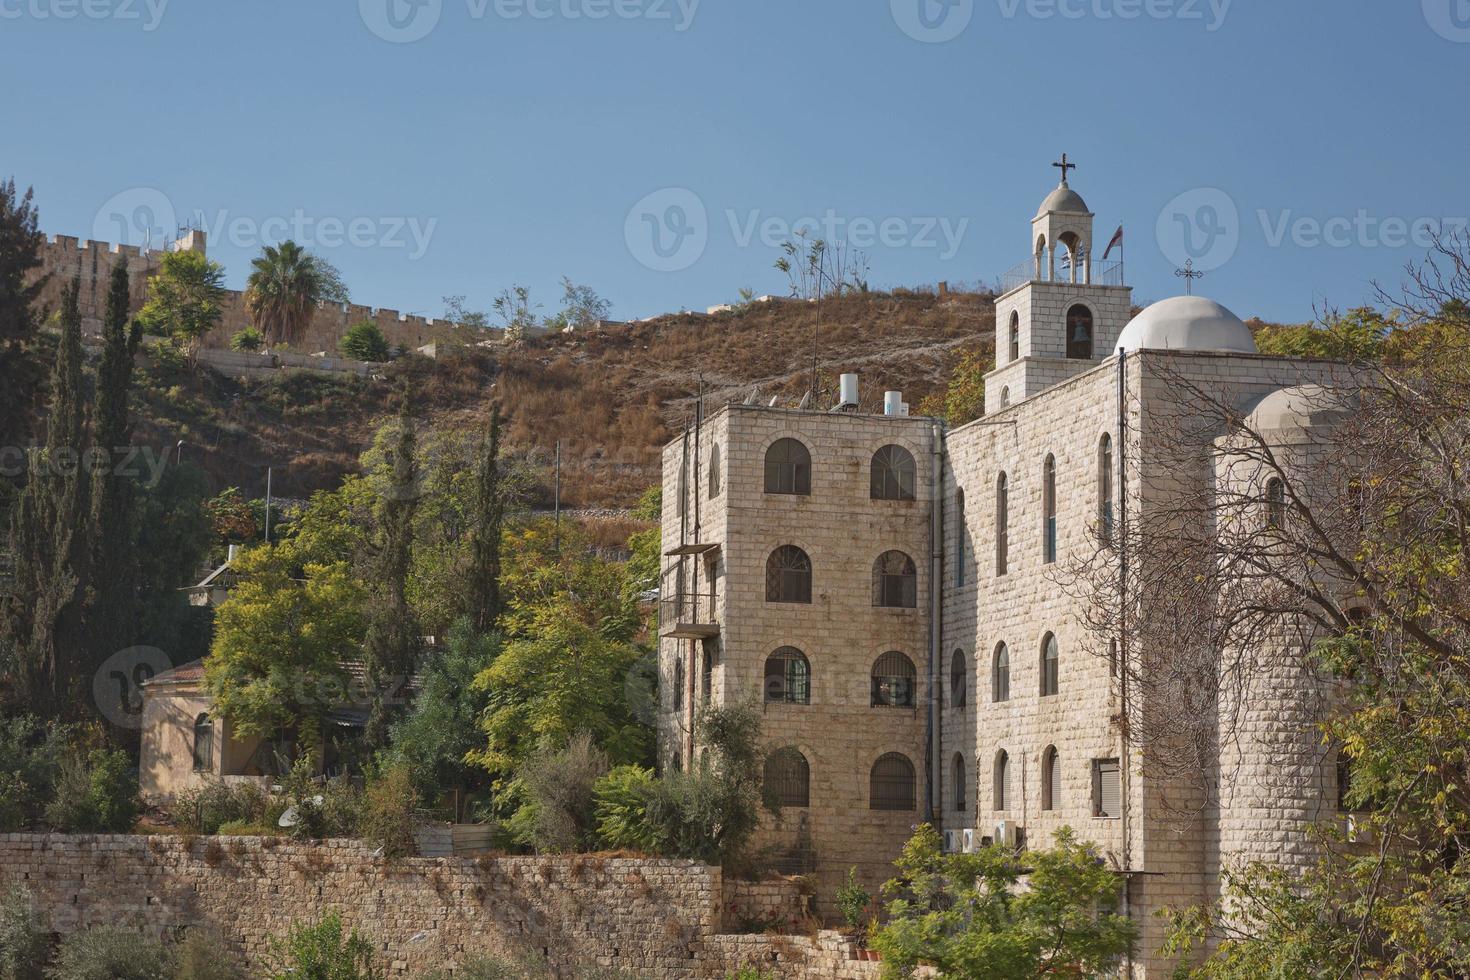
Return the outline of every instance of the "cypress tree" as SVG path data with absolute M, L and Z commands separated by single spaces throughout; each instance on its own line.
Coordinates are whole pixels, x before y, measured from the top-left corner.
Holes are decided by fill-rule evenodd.
M 371 612 L 364 645 L 367 672 L 372 699 L 364 740 L 369 752 L 387 746 L 390 726 L 403 709 L 403 691 L 417 661 L 421 640 L 418 627 L 408 603 L 407 588 L 412 556 L 413 528 L 419 489 L 414 424 L 409 409 L 409 396 L 404 391 L 396 439 L 388 453 L 388 483 L 378 507 L 378 542 L 375 577 L 379 594 Z
M 88 562 L 86 529 L 90 515 L 89 484 L 83 471 L 86 423 L 82 392 L 81 318 L 78 307 L 79 277 L 64 289 L 61 316 L 61 335 L 52 377 L 46 443 L 30 455 L 27 484 L 11 520 L 10 541 L 16 569 L 14 590 L 3 627 L 16 662 L 21 697 L 42 717 L 82 714 L 84 685 L 91 683 L 81 670 L 83 610 L 87 600 Z
M 41 265 L 40 251 L 44 243 L 30 189 L 20 196 L 12 179 L 0 183 L 0 446 L 18 447 L 24 439 L 40 372 L 26 346 L 39 320 L 37 302 L 49 276 L 40 276 L 27 283 L 31 271 Z
M 477 633 L 484 635 L 494 630 L 502 609 L 500 586 L 502 529 L 504 512 L 498 463 L 500 439 L 500 413 L 498 404 L 492 404 L 489 429 L 482 452 L 476 488 L 475 517 L 471 534 L 472 563 L 469 586 L 470 593 L 468 614 Z

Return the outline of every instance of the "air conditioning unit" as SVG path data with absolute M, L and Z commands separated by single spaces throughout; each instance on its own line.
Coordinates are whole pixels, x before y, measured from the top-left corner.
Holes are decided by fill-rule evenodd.
M 963 852 L 968 854 L 975 853 L 979 848 L 979 838 L 975 830 L 973 828 L 962 830 L 963 844 Z
M 994 838 L 995 844 L 1014 849 L 1019 848 L 1021 839 L 1020 827 L 1012 821 L 1001 821 L 996 825 Z

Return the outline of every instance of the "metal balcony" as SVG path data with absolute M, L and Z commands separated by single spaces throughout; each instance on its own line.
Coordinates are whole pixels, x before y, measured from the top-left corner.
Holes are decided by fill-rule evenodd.
M 693 592 L 677 593 L 660 598 L 660 633 L 661 637 L 684 639 L 708 639 L 718 636 L 722 630 L 715 617 L 715 596 L 712 590 L 705 592 Z

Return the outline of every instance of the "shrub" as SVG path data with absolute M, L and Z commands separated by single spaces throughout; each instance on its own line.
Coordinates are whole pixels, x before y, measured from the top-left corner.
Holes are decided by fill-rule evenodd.
M 836 902 L 838 910 L 847 926 L 855 931 L 861 924 L 872 896 L 856 882 L 856 867 L 851 867 L 845 883 L 836 890 Z
M 42 980 L 42 967 L 49 951 L 49 936 L 32 903 L 29 892 L 22 887 L 16 886 L 9 890 L 0 901 L 0 980 Z
M 405 767 L 396 767 L 369 783 L 363 796 L 357 832 L 365 841 L 381 846 L 384 857 L 393 858 L 414 854 L 416 848 L 414 835 L 415 817 L 419 801 L 408 771 Z
M 267 836 L 275 836 L 279 834 L 279 830 L 271 824 L 266 822 L 254 823 L 238 820 L 222 823 L 215 832 L 222 836 L 240 836 L 244 837 Z
M 613 850 L 632 850 L 656 854 L 660 844 L 658 829 L 650 821 L 648 813 L 649 800 L 657 784 L 652 771 L 638 766 L 620 766 L 599 779 L 594 786 L 595 815 L 599 839 L 604 847 Z
M 594 785 L 608 770 L 608 757 L 593 744 L 590 736 L 584 734 L 573 737 L 564 750 L 538 749 L 528 757 L 518 770 L 518 777 L 529 801 L 512 821 L 521 843 L 541 853 L 567 852 L 587 848 L 595 844 Z
M 169 980 L 169 956 L 162 944 L 131 931 L 102 925 L 74 934 L 63 940 L 57 952 L 55 963 L 47 974 L 48 980 Z
M 62 761 L 58 774 L 54 798 L 45 808 L 46 821 L 55 828 L 73 832 L 104 833 L 121 833 L 132 829 L 139 813 L 138 784 L 127 754 L 120 750 L 93 749 L 84 755 L 75 754 Z
M 344 357 L 362 361 L 377 362 L 387 361 L 390 355 L 388 340 L 374 321 L 361 321 L 348 329 L 339 342 L 339 350 Z
M 231 338 L 230 345 L 232 350 L 239 352 L 258 352 L 264 344 L 264 338 L 261 332 L 253 326 L 247 326 L 239 331 Z
M 285 940 L 273 940 L 265 963 L 270 980 L 376 980 L 382 976 L 373 963 L 373 945 L 355 931 L 345 933 L 340 917 L 332 912 L 318 923 L 310 925 L 299 923 L 294 924 Z
M 232 956 L 219 939 L 204 932 L 190 931 L 172 951 L 170 980 L 240 980 L 242 974 L 234 965 Z
M 0 832 L 15 832 L 41 817 L 53 792 L 55 776 L 61 761 L 67 754 L 68 731 L 60 727 L 43 727 L 28 715 L 0 719 Z
M 258 784 L 242 783 L 233 786 L 222 781 L 214 781 L 196 789 L 181 793 L 172 808 L 172 815 L 177 826 L 183 831 L 205 834 L 219 833 L 224 824 L 259 824 L 265 822 L 269 803 L 266 793 Z
M 313 764 L 310 757 L 304 755 L 296 761 L 283 783 L 284 795 L 274 798 L 267 810 L 267 820 L 272 825 L 277 825 L 281 814 L 288 807 L 295 810 L 295 821 L 288 830 L 290 836 L 299 840 L 350 837 L 356 835 L 361 806 L 361 795 L 346 777 L 340 777 L 319 785 L 313 774 Z

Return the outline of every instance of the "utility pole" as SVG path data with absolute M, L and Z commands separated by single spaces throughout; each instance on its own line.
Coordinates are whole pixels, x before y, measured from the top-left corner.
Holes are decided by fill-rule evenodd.
M 557 440 L 555 448 L 554 481 L 555 547 L 556 554 L 560 554 L 561 516 L 560 496 L 561 492 L 561 441 Z
M 272 477 L 273 469 L 268 466 L 267 473 L 267 483 L 265 505 L 265 526 L 264 531 L 266 544 L 270 543 L 272 500 Z

